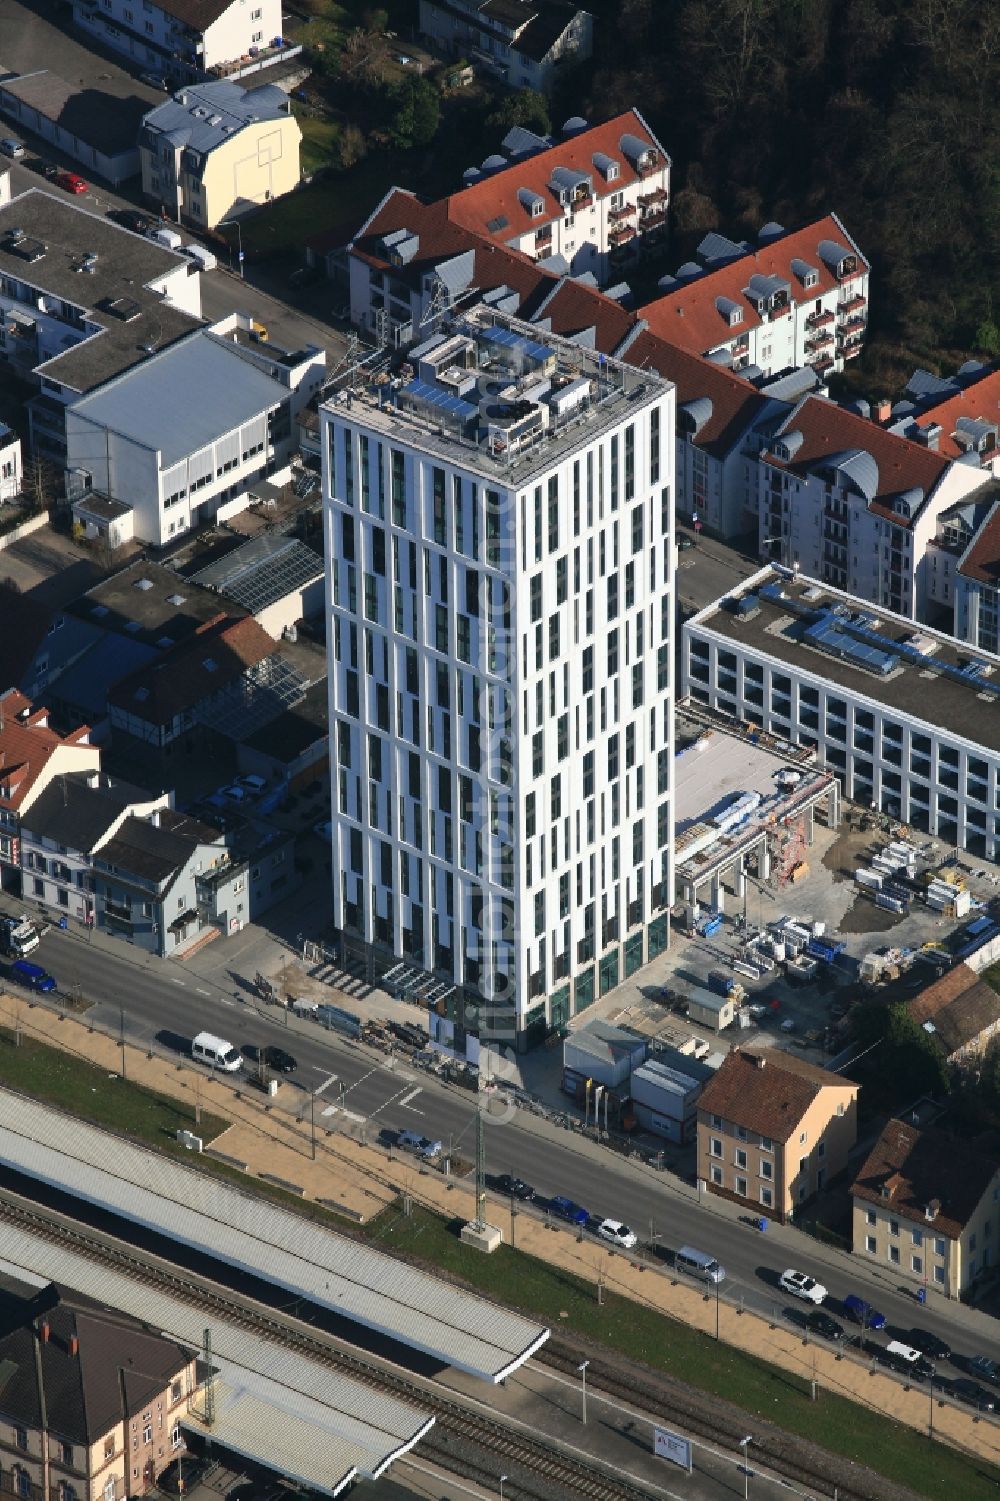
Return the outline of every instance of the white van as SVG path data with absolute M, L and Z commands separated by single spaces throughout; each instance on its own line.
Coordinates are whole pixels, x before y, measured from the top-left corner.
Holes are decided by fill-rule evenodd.
M 240 1054 L 231 1043 L 208 1032 L 201 1032 L 192 1041 L 192 1056 L 194 1060 L 202 1063 L 211 1068 L 226 1072 L 236 1072 L 242 1067 L 242 1059 Z
M 726 1275 L 724 1267 L 713 1257 L 693 1247 L 685 1246 L 678 1250 L 674 1259 L 675 1267 L 701 1280 L 716 1284 L 721 1283 Z
M 242 774 L 239 780 L 251 795 L 258 795 L 263 792 L 267 785 L 267 780 L 259 775 L 253 774 Z

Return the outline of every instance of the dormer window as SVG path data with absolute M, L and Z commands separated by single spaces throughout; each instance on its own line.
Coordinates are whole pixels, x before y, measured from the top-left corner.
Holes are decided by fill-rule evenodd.
M 810 268 L 805 274 L 803 284 L 806 289 L 814 288 L 818 283 L 818 274 L 814 269 Z
M 619 175 L 619 166 L 617 162 L 609 161 L 606 171 L 606 179 L 610 182 L 618 179 Z

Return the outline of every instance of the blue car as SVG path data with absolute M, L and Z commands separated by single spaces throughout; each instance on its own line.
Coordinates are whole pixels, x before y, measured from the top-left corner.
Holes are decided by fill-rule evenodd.
M 589 1222 L 591 1217 L 587 1211 L 565 1196 L 557 1196 L 550 1200 L 549 1207 L 553 1213 L 575 1225 L 586 1226 Z
M 848 1316 L 857 1323 L 870 1330 L 877 1331 L 884 1329 L 886 1322 L 885 1316 L 865 1301 L 856 1295 L 851 1294 L 843 1299 L 843 1307 Z
M 43 992 L 53 991 L 56 987 L 56 980 L 41 967 L 26 960 L 19 960 L 12 965 L 11 972 L 12 978 L 36 991 Z

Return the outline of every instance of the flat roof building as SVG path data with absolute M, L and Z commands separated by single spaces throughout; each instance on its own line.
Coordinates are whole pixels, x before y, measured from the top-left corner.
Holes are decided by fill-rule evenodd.
M 683 690 L 694 700 L 735 723 L 750 724 L 792 745 L 814 750 L 818 766 L 835 773 L 846 797 L 982 857 L 995 858 L 1000 847 L 1000 828 L 992 815 L 1000 795 L 1000 659 L 789 569 L 766 567 L 691 618 L 684 627 L 682 654 Z
M 351 942 L 447 978 L 456 1046 L 501 1013 L 514 1041 L 568 1021 L 666 947 L 672 894 L 673 392 L 668 382 L 482 307 L 448 322 L 388 380 L 352 376 L 321 409 L 327 524 L 333 833 L 334 921 Z

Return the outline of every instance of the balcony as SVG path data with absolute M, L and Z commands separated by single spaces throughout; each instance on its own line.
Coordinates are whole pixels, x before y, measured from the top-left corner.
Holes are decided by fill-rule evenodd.
M 834 321 L 834 313 L 830 311 L 825 311 L 821 312 L 814 312 L 807 317 L 805 326 L 809 329 L 814 329 L 826 326 Z
M 545 249 L 551 246 L 553 235 L 552 225 L 546 227 L 537 231 L 535 235 L 535 249 Z
M 833 336 L 832 331 L 823 331 L 809 338 L 805 342 L 805 350 L 808 352 L 817 352 L 821 349 L 833 343 Z
M 636 229 L 631 225 L 622 225 L 611 230 L 609 234 L 609 245 L 613 248 L 620 248 L 636 237 Z
M 570 206 L 572 213 L 580 212 L 594 205 L 594 198 L 592 193 L 586 192 L 574 198 Z
M 839 302 L 837 309 L 839 315 L 843 316 L 855 310 L 865 306 L 867 301 L 866 297 L 860 293 L 856 293 L 850 297 Z
M 661 170 L 662 165 L 658 157 L 655 154 L 651 157 L 643 160 L 635 169 L 638 177 L 644 180 L 648 178 Z
M 854 332 L 863 333 L 867 326 L 867 321 L 865 317 L 860 315 L 855 315 L 842 324 L 838 330 L 838 334 L 842 336 L 850 334 Z
M 635 205 L 627 203 L 623 203 L 622 205 L 609 209 L 609 218 L 612 220 L 618 220 L 635 216 L 637 210 Z
M 639 221 L 639 230 L 644 233 L 658 228 L 666 224 L 667 218 L 667 212 L 665 208 L 659 211 L 644 212 Z
M 638 204 L 643 208 L 665 204 L 668 199 L 668 193 L 665 188 L 661 187 L 647 194 L 640 194 L 638 197 Z

